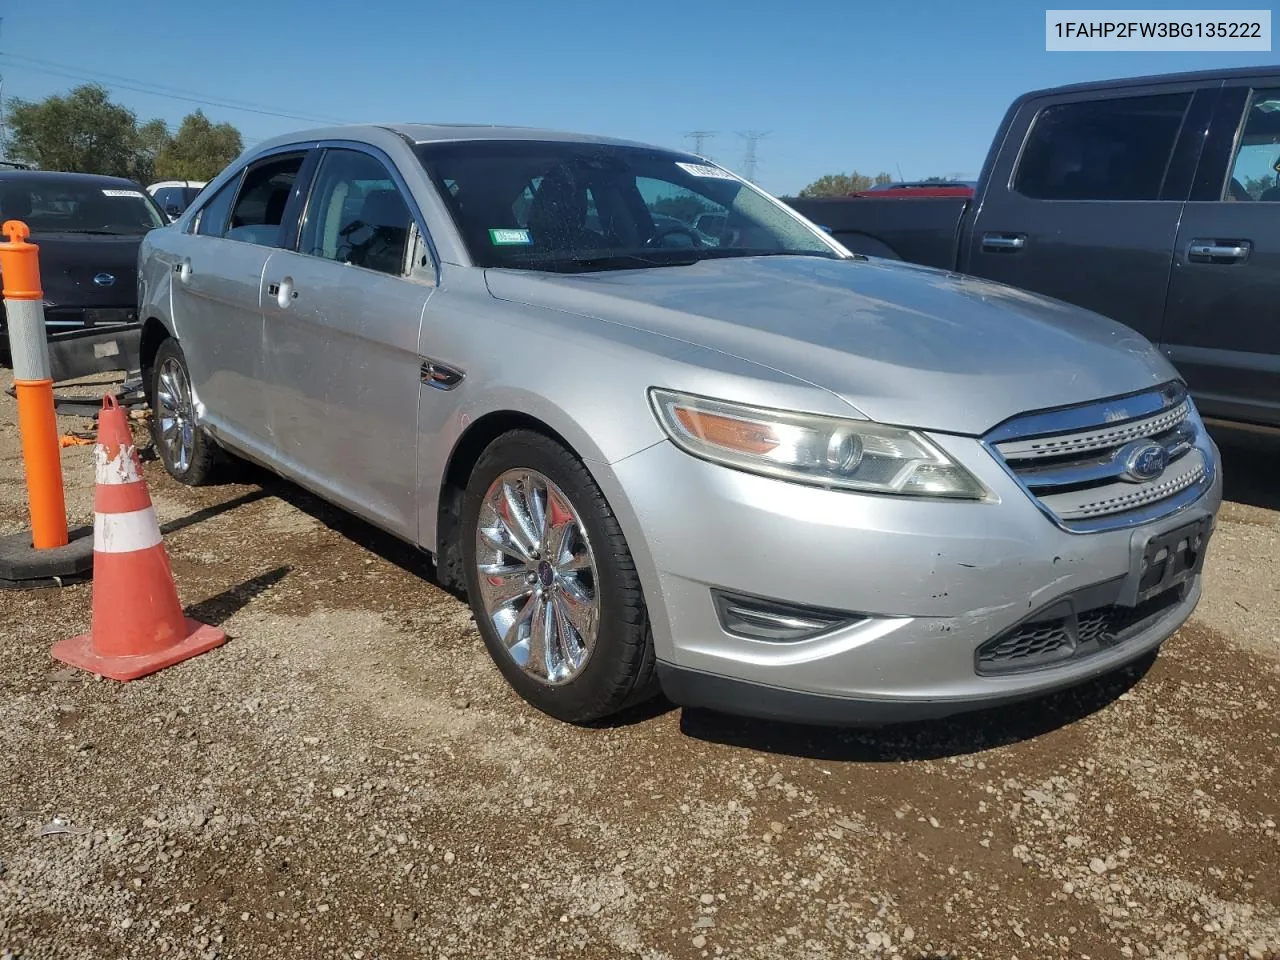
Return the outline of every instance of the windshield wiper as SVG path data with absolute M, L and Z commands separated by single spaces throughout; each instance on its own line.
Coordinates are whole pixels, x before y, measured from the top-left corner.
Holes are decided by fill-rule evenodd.
M 703 259 L 714 259 L 759 257 L 774 256 L 794 256 L 813 257 L 825 259 L 839 259 L 834 252 L 813 250 L 795 250 L 752 248 L 739 248 L 728 247 L 724 248 L 710 248 L 700 251 Z
M 681 266 L 689 266 L 697 263 L 700 258 L 693 256 L 676 257 L 657 259 L 634 254 L 609 254 L 609 255 L 573 257 L 552 261 L 546 264 L 550 269 L 570 269 L 593 270 L 624 269 L 637 266 L 652 267 Z

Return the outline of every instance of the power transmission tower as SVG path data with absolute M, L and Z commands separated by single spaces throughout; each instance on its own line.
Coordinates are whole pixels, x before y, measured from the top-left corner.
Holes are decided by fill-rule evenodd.
M 757 164 L 757 145 L 759 141 L 769 135 L 767 131 L 748 131 L 737 134 L 746 140 L 743 163 L 743 178 L 754 183 Z
M 715 131 L 701 130 L 687 132 L 684 136 L 693 140 L 694 144 L 694 153 L 699 156 L 705 156 L 703 149 L 705 142 L 717 135 Z

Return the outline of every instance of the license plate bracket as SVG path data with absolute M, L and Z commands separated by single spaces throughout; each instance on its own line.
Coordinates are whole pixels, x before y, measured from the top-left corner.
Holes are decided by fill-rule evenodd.
M 1213 521 L 1212 516 L 1204 516 L 1159 534 L 1143 538 L 1135 538 L 1131 552 L 1131 570 L 1120 603 L 1126 606 L 1136 606 L 1155 596 L 1189 581 L 1199 574 L 1203 566 L 1208 542 L 1212 533 Z

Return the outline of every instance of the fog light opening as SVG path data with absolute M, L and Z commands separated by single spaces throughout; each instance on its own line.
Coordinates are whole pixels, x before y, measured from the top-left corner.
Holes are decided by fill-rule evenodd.
M 865 621 L 867 617 L 853 613 L 806 606 L 717 590 L 711 590 L 721 627 L 728 633 L 744 638 L 770 642 L 795 642 L 814 638 L 841 628 Z

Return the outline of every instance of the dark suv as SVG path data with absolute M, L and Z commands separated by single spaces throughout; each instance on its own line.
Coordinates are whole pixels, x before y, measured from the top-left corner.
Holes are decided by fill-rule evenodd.
M 150 230 L 167 224 L 163 213 L 138 183 L 122 178 L 58 172 L 0 170 L 0 220 L 23 220 L 31 230 L 31 240 L 38 245 L 46 321 L 50 332 L 94 326 L 128 324 L 137 322 L 136 267 L 140 239 Z M 7 347 L 7 328 L 0 315 L 0 351 Z

